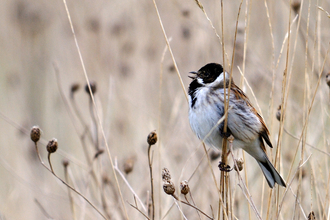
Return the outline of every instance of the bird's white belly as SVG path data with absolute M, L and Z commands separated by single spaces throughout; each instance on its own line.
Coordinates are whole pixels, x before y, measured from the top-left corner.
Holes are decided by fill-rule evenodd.
M 212 146 L 216 148 L 221 149 L 222 143 L 222 137 L 220 136 L 219 129 L 217 123 L 221 117 L 217 114 L 217 110 L 211 105 L 206 105 L 202 107 L 204 108 L 197 107 L 189 110 L 189 118 L 191 127 L 200 140 L 203 140 L 207 145 Z M 200 103 L 196 103 L 197 106 Z

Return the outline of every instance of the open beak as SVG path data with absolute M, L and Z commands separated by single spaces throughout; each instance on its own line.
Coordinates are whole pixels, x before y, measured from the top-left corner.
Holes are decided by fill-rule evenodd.
M 188 76 L 189 78 L 194 79 L 196 78 L 198 73 L 193 71 L 194 72 L 188 72 L 191 74 L 195 74 L 192 76 Z

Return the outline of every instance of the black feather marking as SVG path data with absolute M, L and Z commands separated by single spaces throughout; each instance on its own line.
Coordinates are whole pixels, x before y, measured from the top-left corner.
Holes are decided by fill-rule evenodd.
M 190 84 L 189 86 L 188 93 L 190 96 L 192 101 L 191 106 L 191 108 L 193 108 L 197 99 L 196 94 L 195 95 L 196 90 L 200 87 L 201 87 L 203 86 L 199 83 L 198 83 L 197 79 L 194 79 Z
M 272 144 L 266 131 L 265 130 L 260 133 L 261 136 L 265 141 L 270 148 L 273 148 Z

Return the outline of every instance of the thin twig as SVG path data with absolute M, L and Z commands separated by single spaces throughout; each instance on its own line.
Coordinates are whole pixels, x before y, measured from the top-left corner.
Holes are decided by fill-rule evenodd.
M 191 207 L 195 209 L 208 218 L 212 220 L 213 220 L 213 218 L 209 216 L 197 207 L 191 204 L 186 202 L 179 199 L 176 195 L 172 194 L 172 196 L 175 200 L 180 202 Z
M 115 157 L 115 162 L 114 167 L 115 171 L 117 171 L 120 176 L 121 176 L 123 180 L 126 184 L 127 186 L 133 194 L 134 198 L 138 200 L 144 211 L 147 211 L 146 206 L 145 208 L 144 204 L 138 196 L 130 185 L 129 183 L 122 172 L 121 172 L 119 168 L 118 167 L 117 160 Z
M 155 216 L 155 212 L 154 197 L 153 181 L 152 164 L 151 151 L 151 146 L 153 145 L 149 145 L 148 150 L 148 159 L 150 175 L 151 187 L 151 196 L 152 210 L 151 214 L 152 220 L 154 220 Z
M 48 168 L 42 160 L 38 149 L 37 142 L 35 142 L 35 146 L 37 154 L 38 157 L 41 164 L 59 180 L 65 185 L 80 196 L 93 208 L 105 219 L 107 219 L 95 205 L 88 200 L 85 196 L 75 189 L 70 185 L 63 180 L 55 174 L 52 170 L 53 169 Z
M 163 34 L 169 51 L 174 65 L 175 69 L 181 85 L 181 87 L 183 91 L 187 102 L 188 102 L 188 96 L 185 87 L 183 83 L 182 78 L 180 73 L 174 56 L 169 42 L 170 42 L 166 34 L 166 32 L 163 25 L 158 9 L 157 5 L 155 1 L 156 0 L 153 0 L 153 2 L 158 18 Z
M 37 199 L 34 199 L 35 202 L 42 212 L 46 217 L 46 218 L 51 219 L 55 219 L 49 215 L 45 209 Z
M 250 205 L 254 211 L 256 215 L 256 216 L 259 220 L 263 220 L 262 219 L 259 212 L 258 211 L 252 199 L 252 197 L 249 192 L 245 184 L 244 183 L 242 178 L 239 172 L 239 170 L 235 159 L 233 153 L 233 142 L 231 141 L 229 141 L 229 147 L 230 153 L 234 162 L 234 167 L 235 165 L 236 169 L 239 179 L 242 184 L 239 184 L 238 185 L 241 189 L 244 195 L 248 201 Z M 242 186 L 243 184 L 244 189 L 243 190 Z
M 79 57 L 83 70 L 84 75 L 88 86 L 89 92 L 95 109 L 96 111 L 96 105 L 93 93 L 92 92 L 90 85 L 90 83 L 85 66 L 80 49 L 75 32 L 72 22 L 69 10 L 67 5 L 66 0 L 62 0 L 65 7 L 70 26 L 73 36 L 77 50 Z M 104 130 L 98 112 L 96 115 L 98 124 L 99 124 L 102 135 L 107 151 L 108 157 L 110 161 L 112 171 L 114 175 L 116 186 L 120 196 L 122 206 L 124 210 L 125 216 L 127 220 L 129 219 L 128 214 L 126 208 L 121 190 L 116 173 L 114 169 L 113 161 L 112 158 L 109 146 L 108 145 L 107 140 L 105 136 Z
M 141 211 L 138 207 L 133 205 L 129 203 L 129 205 L 135 209 L 143 215 L 146 219 L 151 220 L 148 216 Z
M 76 215 L 74 202 L 71 191 L 72 190 L 68 189 L 68 195 L 70 202 L 72 213 L 73 219 L 76 220 Z M 69 182 L 68 167 L 68 165 L 64 165 L 64 172 L 65 180 L 68 184 Z

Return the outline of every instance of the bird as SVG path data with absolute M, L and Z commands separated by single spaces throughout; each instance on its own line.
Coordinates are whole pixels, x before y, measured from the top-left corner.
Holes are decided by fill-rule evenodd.
M 231 135 L 235 138 L 232 143 L 234 149 L 243 149 L 257 161 L 265 177 L 270 188 L 274 187 L 276 183 L 286 188 L 286 183 L 270 161 L 266 153 L 265 143 L 272 148 L 272 144 L 269 137 L 269 132 L 263 119 L 252 105 L 245 93 L 238 87 L 223 68 L 221 64 L 215 63 L 208 63 L 196 72 L 189 72 L 193 75 L 188 76 L 192 79 L 189 85 L 188 91 L 189 111 L 189 119 L 190 125 L 193 131 L 200 140 L 204 141 L 207 145 L 221 150 L 223 138 Z M 225 113 L 225 95 L 228 102 L 228 90 L 230 82 L 229 104 L 227 116 L 227 132 L 224 131 L 224 121 L 218 123 Z

